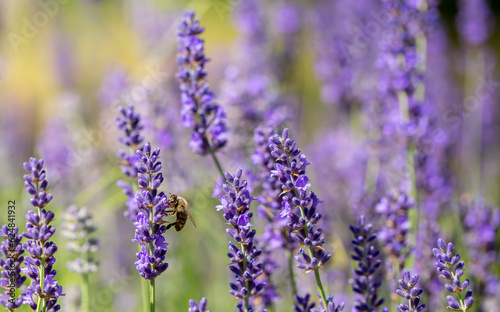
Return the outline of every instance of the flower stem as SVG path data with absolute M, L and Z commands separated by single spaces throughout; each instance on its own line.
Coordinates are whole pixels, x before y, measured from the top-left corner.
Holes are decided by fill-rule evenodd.
M 245 297 L 244 302 L 245 300 L 245 312 L 248 312 L 249 310 L 249 298 L 251 294 L 250 294 L 249 285 L 249 281 L 247 280 L 245 280 L 245 286 L 246 288 L 249 292 Z M 243 262 L 244 270 L 248 269 L 247 268 L 247 258 L 248 256 L 245 249 L 245 246 L 242 242 L 241 244 L 241 249 L 244 253 L 244 257 L 245 255 Z M 239 228 L 238 231 L 239 233 Z
M 290 279 L 290 283 L 292 295 L 293 299 L 297 295 L 297 291 L 294 273 L 293 270 L 293 250 L 289 250 L 288 263 L 288 267 Z
M 148 299 L 148 281 L 141 278 L 141 284 L 143 300 L 143 310 L 144 312 L 148 312 L 149 308 Z M 141 248 L 139 245 L 139 252 L 141 252 Z
M 150 282 L 150 312 L 155 312 L 155 279 L 151 279 Z
M 82 274 L 83 283 L 81 288 L 82 294 L 82 308 L 83 312 L 90 312 L 90 291 L 89 278 L 87 273 L 83 273 L 85 274 Z
M 40 267 L 40 272 L 39 276 L 40 280 L 40 287 L 42 294 L 44 289 L 45 268 L 45 257 L 43 253 L 42 255 Z M 45 300 L 41 297 L 39 295 L 38 299 L 37 308 L 36 312 L 44 312 L 45 308 Z M 42 208 L 38 207 L 38 215 L 41 220 L 41 209 Z M 36 194 L 38 194 L 39 193 L 38 184 L 37 182 L 37 190 Z M 40 241 L 40 244 L 42 248 L 42 253 L 43 251 L 43 245 Z
M 207 144 L 209 151 L 216 166 L 224 182 L 227 182 L 225 177 L 224 172 L 220 163 L 216 155 L 209 142 L 207 138 L 204 138 L 205 144 Z
M 328 307 L 325 293 L 321 280 L 318 268 L 316 267 L 315 266 L 314 270 L 316 281 L 319 291 L 320 289 L 321 298 L 324 308 L 327 309 Z

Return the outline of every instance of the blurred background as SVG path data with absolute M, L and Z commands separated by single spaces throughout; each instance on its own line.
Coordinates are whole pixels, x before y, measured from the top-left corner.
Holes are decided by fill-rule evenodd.
M 100 240 L 98 272 L 90 275 L 92 311 L 141 311 L 141 279 L 134 267 L 136 244 L 131 242 L 135 228 L 124 216 L 126 197 L 115 182 L 123 177 L 116 153 L 121 147 L 115 121 L 119 106 L 132 104 L 143 117 L 145 139 L 162 148 L 166 192 L 181 194 L 190 201 L 197 228 L 188 223 L 183 231 L 167 233 L 169 269 L 157 280 L 157 311 L 187 311 L 189 299 L 207 297 L 211 311 L 233 311 L 237 301 L 228 294 L 227 242 L 222 215 L 214 210 L 219 201 L 211 196 L 218 174 L 210 159 L 194 155 L 188 146 L 190 131 L 180 125 L 180 94 L 176 79 L 177 25 L 183 10 L 194 10 L 205 29 L 208 80 L 219 104 L 228 111 L 229 144 L 220 154 L 224 169 L 233 173 L 238 167 L 251 168 L 250 155 L 254 148 L 252 138 L 259 118 L 246 118 L 246 108 L 257 109 L 271 105 L 280 128 L 288 127 L 301 148 L 313 163 L 312 182 L 326 208 L 328 241 L 335 256 L 325 275 L 330 292 L 350 306 L 352 292 L 348 286 L 350 241 L 347 225 L 363 213 L 368 214 L 378 195 L 366 196 L 364 173 L 374 153 L 368 123 L 372 117 L 369 107 L 376 97 L 382 69 L 378 65 L 379 42 L 385 31 L 381 3 L 375 0 L 360 4 L 342 0 L 309 1 L 289 0 L 266 1 L 204 0 L 181 1 L 171 0 L 64 0 L 22 1 L 0 0 L 0 192 L 1 211 L 7 211 L 7 201 L 16 200 L 16 224 L 24 230 L 25 214 L 31 207 L 22 183 L 23 163 L 31 156 L 44 157 L 53 199 L 49 208 L 56 213 L 57 276 L 67 295 L 59 300 L 64 312 L 78 311 L 80 277 L 65 266 L 75 255 L 65 250 L 66 239 L 57 234 L 63 220 L 59 217 L 70 204 L 88 207 L 98 228 L 94 236 Z M 484 38 L 470 41 L 461 29 L 467 18 L 459 14 L 467 1 L 445 0 L 438 4 L 439 17 L 429 32 L 426 89 L 436 108 L 434 124 L 460 116 L 459 128 L 439 124 L 448 143 L 444 157 L 450 183 L 449 201 L 440 207 L 453 207 L 452 202 L 468 205 L 472 198 L 483 198 L 495 208 L 500 204 L 499 181 L 500 167 L 498 91 L 500 84 L 497 62 L 500 50 L 499 1 L 490 3 Z M 282 297 L 275 311 L 290 311 L 291 301 L 285 275 L 276 274 Z M 480 104 L 463 108 L 470 94 L 481 94 Z M 445 219 L 443 232 L 453 237 L 452 221 Z M 312 283 L 311 277 L 298 274 L 303 283 Z M 0 214 L 0 223 L 6 224 L 7 212 Z M 458 139 L 451 134 L 458 132 L 462 134 Z M 24 305 L 19 311 L 30 310 Z

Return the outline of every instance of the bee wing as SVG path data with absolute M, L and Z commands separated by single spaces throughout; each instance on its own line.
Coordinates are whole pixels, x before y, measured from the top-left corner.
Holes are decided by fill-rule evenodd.
M 194 219 L 190 213 L 186 210 L 186 212 L 190 220 L 193 224 L 195 227 L 196 228 L 197 228 L 196 224 L 194 220 Z

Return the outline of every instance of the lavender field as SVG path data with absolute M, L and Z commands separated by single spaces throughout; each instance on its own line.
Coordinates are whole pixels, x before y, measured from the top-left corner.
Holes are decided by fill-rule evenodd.
M 217 312 L 221 311 L 262 312 L 425 312 L 447 311 L 500 312 L 500 68 L 500 2 L 485 0 L 63 0 L 18 1 L 4 0 L 0 2 L 0 283 L 0 311 L 71 312 Z

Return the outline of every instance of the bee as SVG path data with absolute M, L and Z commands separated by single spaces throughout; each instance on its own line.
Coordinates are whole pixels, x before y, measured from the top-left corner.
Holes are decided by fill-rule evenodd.
M 181 197 L 171 193 L 168 203 L 172 208 L 172 210 L 167 212 L 167 216 L 171 216 L 176 215 L 176 221 L 168 224 L 166 230 L 170 229 L 173 225 L 177 232 L 183 229 L 187 221 L 188 216 L 196 229 L 196 224 L 193 218 L 187 209 L 188 205 L 187 200 Z

